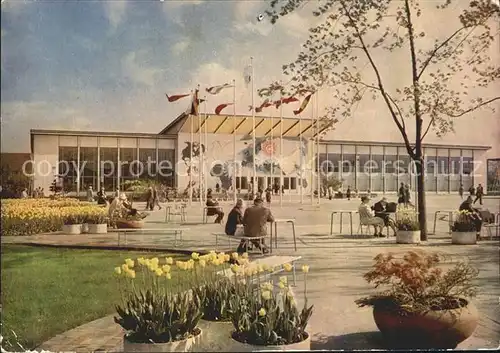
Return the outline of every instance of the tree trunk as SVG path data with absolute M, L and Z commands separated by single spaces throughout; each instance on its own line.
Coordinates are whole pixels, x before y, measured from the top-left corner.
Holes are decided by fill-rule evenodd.
M 416 161 L 417 185 L 417 193 L 418 201 L 417 199 L 418 211 L 418 218 L 420 226 L 421 234 L 421 241 L 427 241 L 427 232 L 426 211 L 425 188 L 425 169 L 422 156 L 421 158 L 421 151 L 417 151 L 417 155 L 419 155 L 419 161 Z

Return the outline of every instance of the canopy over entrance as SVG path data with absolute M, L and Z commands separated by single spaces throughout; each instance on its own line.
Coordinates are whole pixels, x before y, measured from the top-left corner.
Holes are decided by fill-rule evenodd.
M 187 114 L 182 114 L 160 132 L 160 135 L 168 134 L 189 133 L 199 133 L 200 129 L 203 134 L 205 131 L 210 134 L 223 134 L 252 135 L 253 127 L 252 120 L 252 116 L 234 115 L 205 115 L 201 114 L 198 116 Z M 316 121 L 310 119 L 290 118 L 284 118 L 280 121 L 280 117 L 271 117 L 255 116 L 255 137 L 280 136 L 281 130 L 283 133 L 283 137 L 293 137 L 314 138 L 325 130 L 331 125 L 327 122 L 319 120 L 316 126 Z

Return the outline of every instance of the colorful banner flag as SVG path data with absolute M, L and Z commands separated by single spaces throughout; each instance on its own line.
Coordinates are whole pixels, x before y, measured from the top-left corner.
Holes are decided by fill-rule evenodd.
M 167 93 L 166 96 L 169 102 L 174 102 L 185 97 L 190 96 L 190 94 L 186 94 L 176 95 L 169 96 Z
M 289 97 L 287 98 L 283 98 L 280 100 L 275 101 L 274 104 L 277 110 L 281 105 L 282 104 L 288 104 L 290 103 L 300 101 L 297 98 L 293 97 Z
M 310 93 L 304 100 L 301 105 L 299 109 L 293 111 L 295 115 L 302 113 L 307 106 L 313 94 L 314 93 Z
M 215 95 L 220 93 L 223 89 L 232 87 L 232 85 L 226 83 L 223 85 L 215 86 L 207 88 L 206 91 L 211 94 Z
M 199 108 L 199 103 L 200 99 L 198 99 L 198 89 L 196 89 L 194 93 L 191 107 L 191 111 L 190 114 L 192 115 L 196 115 L 197 117 Z
M 226 104 L 221 104 L 217 106 L 215 110 L 215 114 L 218 115 L 220 114 L 222 110 L 228 106 L 233 105 L 233 103 L 224 103 Z

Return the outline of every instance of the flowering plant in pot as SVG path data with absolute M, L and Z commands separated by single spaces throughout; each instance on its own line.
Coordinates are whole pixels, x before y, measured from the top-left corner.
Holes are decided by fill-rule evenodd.
M 80 234 L 82 229 L 83 218 L 81 214 L 69 212 L 63 216 L 63 225 L 62 229 L 63 233 L 68 234 Z
M 310 350 L 310 336 L 306 329 L 313 310 L 313 306 L 308 306 L 307 299 L 307 287 L 306 282 L 308 266 L 303 266 L 304 278 L 304 305 L 302 309 L 298 308 L 291 290 L 288 285 L 286 276 L 281 277 L 278 283 L 266 282 L 260 282 L 261 276 L 255 276 L 259 273 L 266 270 L 260 266 L 251 266 L 243 269 L 238 265 L 233 265 L 234 279 L 236 286 L 236 295 L 232 296 L 230 311 L 231 319 L 234 329 L 232 336 L 234 343 L 234 351 L 298 350 Z M 284 270 L 291 270 L 292 266 L 287 263 Z
M 417 214 L 414 209 L 401 209 L 397 211 L 396 216 L 396 220 L 395 224 L 396 230 L 396 242 L 406 244 L 420 243 L 420 225 L 418 219 Z
M 167 259 L 164 265 L 160 266 L 158 258 L 148 259 L 141 258 L 137 261 L 139 265 L 136 270 L 134 260 L 127 259 L 123 265 L 114 269 L 118 276 L 122 295 L 122 304 L 115 307 L 118 315 L 114 321 L 127 331 L 124 337 L 124 352 L 183 352 L 195 350 L 200 341 L 201 331 L 198 324 L 203 314 L 203 298 L 187 287 L 176 291 L 172 290 L 170 283 L 172 279 L 171 268 L 174 261 Z M 186 263 L 185 269 L 187 270 L 193 267 L 190 263 Z M 180 277 L 176 281 L 181 282 Z
M 395 258 L 393 254 L 379 254 L 374 258 L 375 262 L 372 269 L 364 275 L 365 280 L 377 287 L 386 286 L 387 290 L 356 300 L 358 306 L 372 306 L 375 323 L 386 339 L 391 348 L 411 349 L 416 348 L 454 348 L 473 333 L 478 324 L 478 311 L 469 299 L 475 295 L 475 286 L 471 283 L 478 276 L 478 271 L 467 263 L 462 261 L 457 262 L 446 270 L 439 267 L 445 259 L 442 255 L 421 253 L 409 251 L 400 259 Z
M 480 226 L 481 220 L 477 214 L 467 211 L 467 210 L 457 211 L 455 219 L 451 227 L 452 235 L 452 244 L 475 244 L 479 236 Z

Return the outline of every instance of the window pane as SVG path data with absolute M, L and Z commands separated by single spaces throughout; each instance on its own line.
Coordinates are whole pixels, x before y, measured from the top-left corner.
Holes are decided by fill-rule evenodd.
M 94 190 L 97 190 L 99 185 L 98 186 L 97 173 L 98 168 L 97 161 L 98 163 L 97 152 L 97 147 L 80 147 L 80 170 L 82 171 L 81 178 L 81 190 L 86 190 L 90 186 L 92 186 Z
M 100 149 L 100 169 L 101 183 L 107 191 L 114 191 L 117 187 L 117 175 L 118 153 L 118 148 L 109 148 L 105 147 Z
M 162 184 L 170 187 L 174 187 L 175 180 L 174 176 L 175 176 L 175 149 L 158 149 L 158 181 Z
M 78 147 L 59 147 L 59 157 L 58 174 L 62 180 L 63 188 L 64 192 L 76 192 L 77 181 L 78 155 Z

